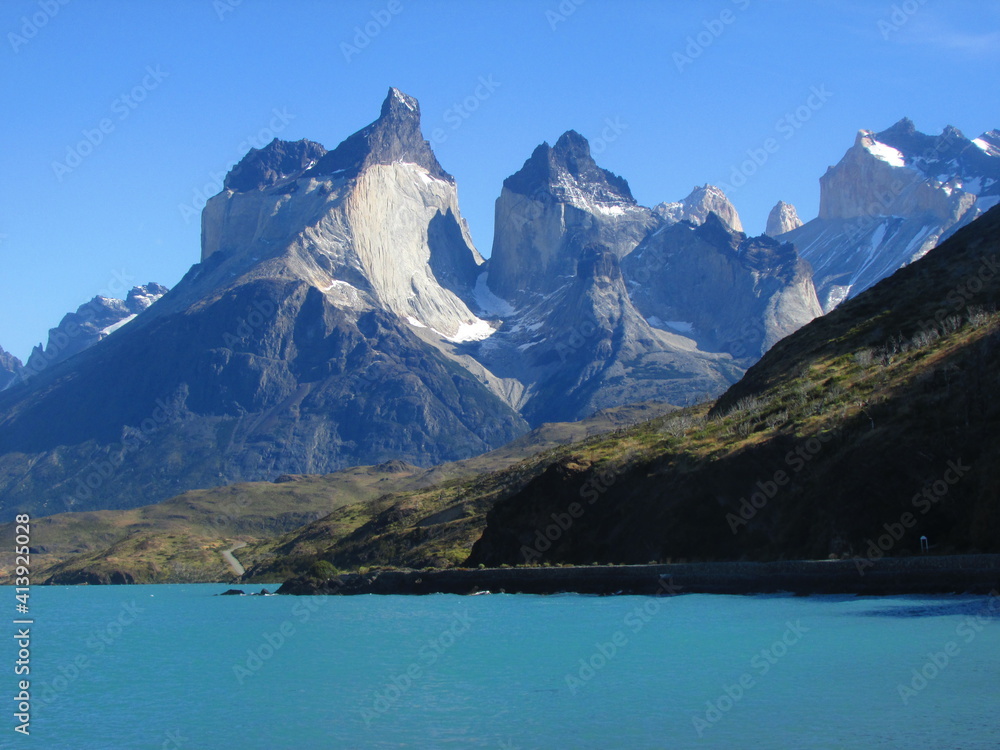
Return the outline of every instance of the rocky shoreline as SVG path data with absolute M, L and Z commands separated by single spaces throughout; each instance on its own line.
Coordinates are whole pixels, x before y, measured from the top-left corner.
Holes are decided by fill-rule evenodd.
M 652 565 L 449 569 L 428 571 L 383 570 L 341 575 L 325 580 L 302 576 L 286 580 L 276 593 L 295 595 L 352 595 L 365 594 L 398 595 L 505 593 L 545 594 L 570 593 L 606 595 L 621 594 L 657 595 L 682 593 L 755 594 L 786 592 L 797 594 L 850 594 L 873 595 L 967 593 L 985 594 L 1000 590 L 1000 555 L 958 555 L 860 560 L 686 563 Z

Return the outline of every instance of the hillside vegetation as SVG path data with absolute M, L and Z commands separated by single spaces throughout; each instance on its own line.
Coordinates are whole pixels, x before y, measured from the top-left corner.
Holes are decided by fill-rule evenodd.
M 284 536 L 347 505 L 346 516 L 365 520 L 378 514 L 395 495 L 500 470 L 541 451 L 639 421 L 674 408 L 664 404 L 640 404 L 603 411 L 582 422 L 545 424 L 498 450 L 468 460 L 422 469 L 393 460 L 377 466 L 357 467 L 327 475 L 285 475 L 272 482 L 244 483 L 210 489 L 189 491 L 164 502 L 127 510 L 66 513 L 34 519 L 32 528 L 33 574 L 35 581 L 107 583 L 112 581 L 179 582 L 231 580 L 235 577 L 220 552 L 244 544 L 235 554 L 249 569 Z M 8 551 L 0 560 L 0 581 L 8 580 L 14 559 Z M 0 527 L 0 533 L 12 534 L 11 524 Z

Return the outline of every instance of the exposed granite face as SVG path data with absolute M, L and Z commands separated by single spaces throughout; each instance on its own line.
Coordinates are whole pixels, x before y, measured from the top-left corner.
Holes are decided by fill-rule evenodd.
M 23 366 L 20 360 L 0 347 L 0 391 L 4 390 L 19 379 Z
M 801 226 L 803 223 L 799 217 L 794 206 L 783 201 L 779 201 L 770 212 L 767 221 L 765 232 L 766 236 L 777 237 Z
M 820 178 L 820 216 L 781 237 L 797 245 L 814 270 L 814 278 L 821 304 L 826 312 L 919 258 L 958 229 L 974 220 L 1000 201 L 1000 150 L 992 142 L 994 130 L 972 141 L 951 125 L 936 136 L 919 133 L 908 118 L 881 132 L 860 130 L 851 149 Z
M 698 225 L 703 224 L 707 219 L 709 214 L 713 214 L 725 224 L 731 231 L 742 232 L 743 228 L 740 218 L 735 208 L 720 188 L 707 184 L 700 187 L 695 187 L 683 201 L 670 203 L 661 203 L 654 207 L 654 213 L 669 223 L 684 221 Z
M 620 258 L 632 250 L 655 223 L 650 210 L 636 204 L 626 180 L 598 166 L 591 155 L 587 140 L 574 131 L 568 131 L 551 147 L 546 143 L 538 146 L 519 171 L 506 179 L 497 202 L 493 248 L 489 265 L 489 287 L 502 298 L 515 302 L 524 295 L 552 293 L 572 275 L 583 248 L 596 243 L 605 246 Z
M 798 255 L 793 246 L 765 237 L 749 238 L 732 230 L 714 214 L 710 214 L 699 227 L 683 222 L 668 226 L 653 234 L 623 261 L 624 274 L 629 281 L 632 300 L 648 321 L 694 339 L 704 351 L 725 351 L 740 361 L 754 361 L 777 341 L 822 314 L 811 279 L 811 269 Z

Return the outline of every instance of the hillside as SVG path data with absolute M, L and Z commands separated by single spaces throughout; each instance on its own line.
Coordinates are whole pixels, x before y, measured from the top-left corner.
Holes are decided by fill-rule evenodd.
M 233 575 L 220 553 L 243 543 L 236 556 L 249 565 L 278 538 L 345 506 L 353 506 L 350 512 L 367 517 L 378 512 L 377 498 L 501 470 L 534 454 L 644 420 L 674 408 L 664 404 L 639 404 L 601 412 L 582 422 L 545 424 L 494 452 L 425 470 L 396 460 L 375 466 L 356 467 L 325 475 L 285 475 L 272 482 L 241 483 L 212 489 L 190 491 L 163 502 L 129 510 L 64 513 L 34 520 L 32 530 L 34 579 L 73 582 L 107 582 L 111 581 L 166 582 L 230 580 Z M 14 558 L 6 553 L 0 557 L 0 581 L 6 580 Z M 0 534 L 12 533 L 12 524 L 0 525 Z

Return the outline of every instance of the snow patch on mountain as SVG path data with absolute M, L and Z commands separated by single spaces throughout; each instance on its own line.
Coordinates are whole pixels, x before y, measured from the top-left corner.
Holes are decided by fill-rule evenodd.
M 99 331 L 100 338 L 110 335 L 135 319 L 138 315 L 133 313 L 119 321 L 108 326 Z
M 493 293 L 488 284 L 489 272 L 483 272 L 477 277 L 475 286 L 473 291 L 474 299 L 481 312 L 488 315 L 502 317 L 514 315 L 514 308 L 505 300 Z
M 446 339 L 454 343 L 462 343 L 472 341 L 481 341 L 490 337 L 497 331 L 486 321 L 477 318 L 474 322 L 460 324 L 456 333 L 451 336 L 445 336 Z
M 870 139 L 865 145 L 866 150 L 878 159 L 885 162 L 894 167 L 905 167 L 906 163 L 903 154 L 898 150 L 875 139 L 874 133 L 869 133 Z

